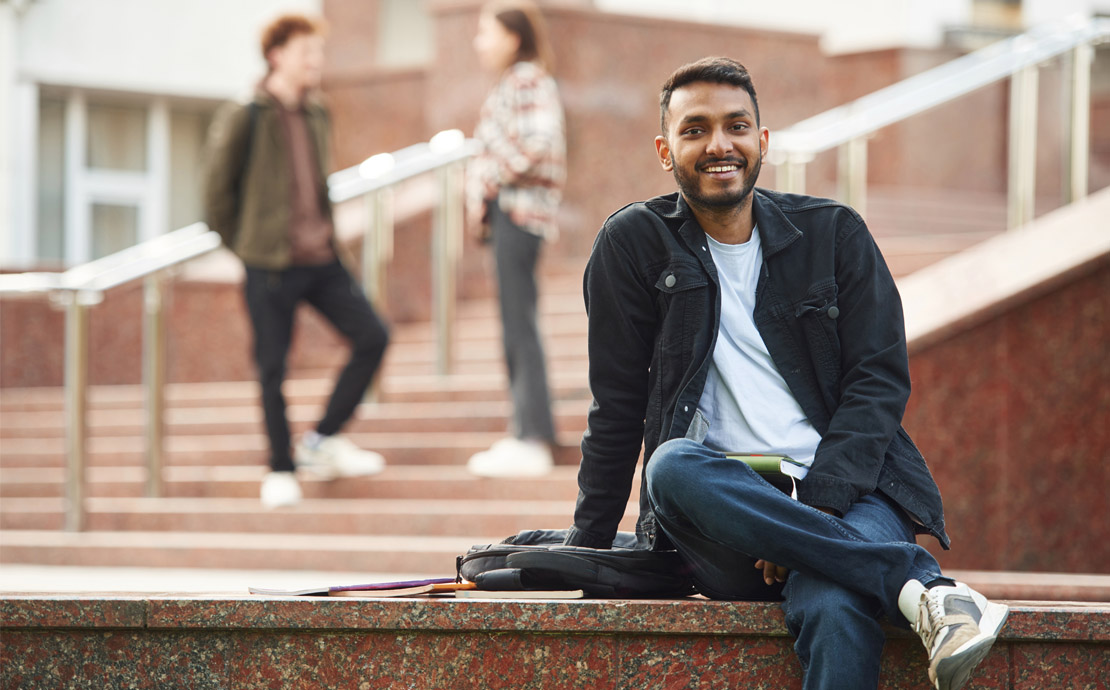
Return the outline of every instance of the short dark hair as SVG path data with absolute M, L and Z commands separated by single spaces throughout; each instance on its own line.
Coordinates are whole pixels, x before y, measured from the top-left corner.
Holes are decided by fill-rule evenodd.
M 326 25 L 322 19 L 296 14 L 286 14 L 276 18 L 264 27 L 261 37 L 261 49 L 263 57 L 268 60 L 271 51 L 284 45 L 297 35 L 305 34 L 310 35 L 324 35 L 326 31 Z
M 728 57 L 706 57 L 678 68 L 663 85 L 660 97 L 660 122 L 664 137 L 666 134 L 667 120 L 671 98 L 675 90 L 693 83 L 703 82 L 727 84 L 745 89 L 750 96 L 755 112 L 756 125 L 759 123 L 759 108 L 755 89 L 749 71 L 740 63 Z

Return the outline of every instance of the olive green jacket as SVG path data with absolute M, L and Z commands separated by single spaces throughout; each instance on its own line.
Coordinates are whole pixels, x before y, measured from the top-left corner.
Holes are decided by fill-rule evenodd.
M 206 167 L 205 194 L 206 219 L 210 228 L 220 234 L 224 243 L 250 267 L 279 271 L 290 266 L 290 247 L 289 236 L 291 174 L 286 141 L 276 103 L 270 95 L 260 90 L 254 98 L 255 113 L 252 133 L 250 105 L 233 102 L 219 109 L 209 133 Z M 321 103 L 309 99 L 305 106 L 305 120 L 315 147 L 321 187 L 320 194 L 326 216 L 331 219 L 332 211 L 326 188 L 328 161 L 329 122 L 327 111 Z

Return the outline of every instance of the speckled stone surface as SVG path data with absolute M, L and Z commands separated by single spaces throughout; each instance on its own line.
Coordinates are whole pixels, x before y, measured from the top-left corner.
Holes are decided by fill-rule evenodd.
M 465 688 L 742 688 L 788 690 L 801 688 L 801 669 L 776 604 L 714 602 L 697 599 L 666 601 L 484 601 L 444 599 L 382 599 L 275 598 L 232 595 L 10 595 L 0 596 L 0 690 L 43 688 Z M 1110 604 L 1016 603 L 1002 638 L 978 670 L 972 687 L 996 689 L 1105 688 L 1110 670 Z M 924 653 L 911 633 L 890 627 L 883 660 L 881 688 L 927 689 Z

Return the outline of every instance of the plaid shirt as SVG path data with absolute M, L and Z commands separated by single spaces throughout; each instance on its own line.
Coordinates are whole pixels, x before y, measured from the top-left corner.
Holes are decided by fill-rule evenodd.
M 555 80 L 534 62 L 521 61 L 508 68 L 483 105 L 474 137 L 484 144 L 484 149 L 471 163 L 467 183 L 468 203 L 475 207 L 486 200 L 497 199 L 502 210 L 521 228 L 547 239 L 554 239 L 558 234 L 556 218 L 566 174 L 565 130 L 563 112 Z

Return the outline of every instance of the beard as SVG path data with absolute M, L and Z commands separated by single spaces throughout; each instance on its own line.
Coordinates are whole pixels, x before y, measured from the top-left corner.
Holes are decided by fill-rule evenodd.
M 673 175 L 682 194 L 690 205 L 710 210 L 722 210 L 737 207 L 743 204 L 752 193 L 761 169 L 762 161 L 757 158 L 754 164 L 744 177 L 742 186 L 738 191 L 723 190 L 715 194 L 703 193 L 700 186 L 701 180 L 697 171 L 687 172 L 677 165 L 672 154 L 671 159 Z M 731 159 L 729 162 L 738 162 Z M 712 161 L 715 163 L 723 161 Z

